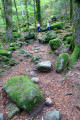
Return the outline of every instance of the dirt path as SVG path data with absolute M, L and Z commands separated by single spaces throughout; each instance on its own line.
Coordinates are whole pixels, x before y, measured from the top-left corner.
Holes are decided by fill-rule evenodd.
M 57 57 L 54 53 L 50 54 L 49 55 L 50 49 L 49 45 L 45 45 L 41 44 L 37 41 L 32 44 L 27 45 L 29 46 L 24 46 L 23 48 L 29 51 L 32 55 L 33 56 L 37 55 L 41 55 L 42 60 L 50 60 L 52 63 L 52 67 L 53 65 L 52 71 L 49 73 L 40 73 L 37 71 L 36 70 L 36 65 L 32 62 L 30 61 L 32 60 L 27 58 L 23 60 L 25 61 L 19 61 L 19 57 L 16 53 L 16 50 L 13 54 L 14 58 L 16 58 L 19 62 L 19 64 L 15 66 L 8 71 L 4 74 L 1 76 L 0 83 L 0 113 L 4 113 L 5 115 L 5 120 L 7 120 L 7 112 L 6 108 L 9 103 L 11 103 L 11 101 L 7 97 L 5 93 L 1 88 L 2 88 L 3 83 L 5 83 L 8 78 L 18 75 L 27 75 L 31 78 L 32 78 L 30 75 L 30 71 L 35 71 L 35 76 L 39 78 L 39 83 L 35 85 L 37 85 L 44 95 L 44 96 L 46 100 L 49 96 L 51 98 L 53 102 L 53 106 L 52 107 L 48 107 L 44 106 L 39 114 L 36 115 L 36 119 L 35 117 L 34 120 L 42 120 L 42 116 L 44 119 L 45 112 L 49 110 L 57 110 L 61 111 L 62 115 L 62 116 L 61 120 L 80 120 L 80 111 L 72 105 L 74 104 L 76 105 L 80 105 L 80 93 L 78 89 L 78 85 L 76 84 L 80 83 L 80 67 L 79 69 L 80 64 L 80 60 L 75 64 L 74 68 L 70 71 L 69 70 L 68 77 L 64 80 L 65 75 L 64 73 L 60 74 L 57 74 L 55 70 L 55 66 L 57 58 Z M 15 116 L 12 120 L 27 120 L 27 113 L 22 111 L 21 113 Z M 36 45 L 40 48 L 38 53 L 34 53 L 36 52 L 31 48 L 35 45 Z M 68 93 L 72 93 L 72 95 L 68 95 Z M 29 69 L 26 71 L 27 67 Z M 41 51 L 42 49 L 43 51 L 43 52 Z

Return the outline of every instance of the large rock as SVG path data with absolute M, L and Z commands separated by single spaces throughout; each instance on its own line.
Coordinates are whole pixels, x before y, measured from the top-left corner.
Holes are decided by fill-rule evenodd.
M 56 39 L 50 40 L 49 43 L 52 50 L 56 50 L 61 44 L 61 42 L 57 37 Z
M 11 58 L 12 54 L 10 51 L 3 50 L 5 49 L 0 49 L 0 55 L 5 56 L 10 56 Z
M 35 32 L 31 31 L 30 31 L 26 33 L 25 36 L 25 40 L 27 43 L 27 40 L 32 39 L 36 38 L 35 37 Z
M 28 112 L 31 112 L 33 109 L 34 108 L 38 106 L 38 105 L 44 101 L 44 98 L 42 94 L 30 78 L 26 76 L 17 76 L 13 77 L 7 80 L 7 81 L 3 86 L 3 90 L 5 90 L 7 94 L 10 98 L 12 100 L 16 103 L 19 108 L 23 109 Z
M 56 66 L 56 72 L 58 72 L 58 73 L 63 71 L 66 66 L 68 63 L 69 57 L 68 53 L 64 53 L 60 55 L 57 61 Z
M 44 35 L 43 36 L 38 38 L 39 42 L 42 43 L 47 43 L 52 39 L 56 38 L 56 35 L 54 31 L 52 30 L 50 31 L 49 31 Z
M 51 66 L 51 61 L 43 61 L 37 64 L 37 69 L 42 72 L 47 72 L 51 71 L 52 65 Z
M 50 111 L 46 112 L 45 119 L 46 120 L 60 120 L 61 116 L 61 112 L 54 110 L 56 111 Z

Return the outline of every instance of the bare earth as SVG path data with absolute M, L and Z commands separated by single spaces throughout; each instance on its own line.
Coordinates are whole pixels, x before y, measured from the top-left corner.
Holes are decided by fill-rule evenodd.
M 36 70 L 36 66 L 32 61 L 31 63 L 31 59 L 25 58 L 24 61 L 20 61 L 20 56 L 19 56 L 15 53 L 17 52 L 16 50 L 13 54 L 13 57 L 17 59 L 19 62 L 19 64 L 13 67 L 8 71 L 7 70 L 4 74 L 0 75 L 0 113 L 4 113 L 5 117 L 5 120 L 8 120 L 7 115 L 8 112 L 10 112 L 6 110 L 7 105 L 12 102 L 6 95 L 4 91 L 2 89 L 3 84 L 10 78 L 17 75 L 26 75 L 32 78 L 32 76 L 30 76 L 30 71 L 35 71 L 35 76 L 39 78 L 39 82 L 40 83 L 36 84 L 42 92 L 45 98 L 45 99 L 50 98 L 51 98 L 53 102 L 53 106 L 51 107 L 47 107 L 44 105 L 40 112 L 36 114 L 36 116 L 33 120 L 44 120 L 44 116 L 46 112 L 46 111 L 51 110 L 57 110 L 61 111 L 62 115 L 62 116 L 61 120 L 80 120 L 80 113 L 79 109 L 75 108 L 73 104 L 80 106 L 80 92 L 78 89 L 78 83 L 80 83 L 80 60 L 78 60 L 72 69 L 72 70 L 67 73 L 68 74 L 66 78 L 65 76 L 65 72 L 60 74 L 57 74 L 55 70 L 55 67 L 58 56 L 55 55 L 53 51 L 52 54 L 49 54 L 50 48 L 48 44 L 44 45 L 45 44 L 41 44 L 37 41 L 32 44 L 26 45 L 28 46 L 24 46 L 21 48 L 28 50 L 32 55 L 33 56 L 37 55 L 41 55 L 42 60 L 50 60 L 52 63 L 52 71 L 49 73 L 40 73 Z M 26 112 L 22 111 L 22 112 L 18 114 L 13 118 L 10 120 L 27 120 L 28 116 Z M 44 52 L 41 52 L 35 53 L 34 50 L 32 50 L 33 45 L 39 45 L 40 50 L 44 50 Z M 72 95 L 66 94 L 68 93 L 72 93 Z M 28 68 L 28 71 L 25 70 Z M 33 119 L 31 117 L 30 120 L 31 120 Z

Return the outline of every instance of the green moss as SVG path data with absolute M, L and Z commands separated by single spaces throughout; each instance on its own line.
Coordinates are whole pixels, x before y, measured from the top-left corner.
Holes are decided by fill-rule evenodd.
M 67 37 L 66 40 L 69 45 L 73 39 L 73 36 L 69 36 L 71 37 Z
M 35 63 L 36 63 L 40 62 L 41 56 L 37 55 L 37 56 L 32 57 L 31 61 Z
M 0 49 L 0 55 L 5 56 L 11 56 L 11 52 L 9 51 L 5 51 L 7 50 Z
M 79 47 L 77 43 L 76 42 L 74 50 L 71 56 L 71 57 L 68 68 L 71 69 L 74 64 L 80 56 L 80 45 Z
M 17 42 L 19 43 L 12 43 L 11 42 L 10 47 L 21 47 L 22 46 L 22 42 Z
M 13 37 L 16 38 L 20 38 L 21 36 L 21 34 L 17 32 L 13 32 Z
M 5 45 L 2 43 L 0 43 L 0 47 L 3 46 Z
M 52 50 L 56 50 L 61 44 L 61 42 L 57 37 L 56 39 L 50 40 L 49 43 Z
M 53 27 L 53 29 L 57 28 L 58 29 L 62 29 L 65 24 L 65 22 L 56 22 L 58 23 L 53 23 L 50 28 L 52 29 Z
M 66 40 L 67 37 L 72 36 L 72 33 L 67 33 L 69 34 L 66 34 L 63 36 L 63 40 Z
M 13 77 L 9 79 L 8 80 L 3 86 L 3 88 L 7 93 L 10 98 L 14 101 L 16 102 L 17 106 L 19 106 L 19 108 L 21 108 L 28 112 L 31 112 L 33 109 L 35 107 L 40 103 L 44 101 L 44 98 L 42 94 L 30 78 L 26 76 L 17 76 Z
M 15 47 L 9 47 L 6 49 L 10 51 L 15 50 Z
M 68 53 L 64 53 L 60 55 L 57 61 L 56 66 L 56 72 L 62 72 L 66 66 L 68 62 L 69 58 L 69 57 Z
M 9 60 L 8 57 L 4 56 L 2 56 L 2 60 L 5 62 L 7 62 Z
M 18 61 L 13 58 L 10 58 L 8 64 L 11 66 L 15 66 L 13 65 L 18 64 Z

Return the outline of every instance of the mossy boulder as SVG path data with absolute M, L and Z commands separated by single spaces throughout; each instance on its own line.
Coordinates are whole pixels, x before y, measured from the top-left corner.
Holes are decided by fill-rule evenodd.
M 25 40 L 27 43 L 27 40 L 32 39 L 36 38 L 35 37 L 35 32 L 31 31 L 30 31 L 26 33 L 25 34 Z
M 50 72 L 52 68 L 52 66 L 51 61 L 43 61 L 37 64 L 37 70 L 41 72 Z
M 41 59 L 41 56 L 39 55 L 32 57 L 31 61 L 35 63 L 39 63 Z
M 22 56 L 29 58 L 33 56 L 29 53 L 29 52 L 24 49 L 20 49 L 17 53 L 19 56 L 24 55 Z
M 47 43 L 52 39 L 56 38 L 56 33 L 52 30 L 53 31 L 48 31 L 46 34 L 39 38 L 38 39 L 40 43 Z
M 10 58 L 8 62 L 8 64 L 11 66 L 15 66 L 13 65 L 18 64 L 18 61 L 13 58 Z
M 56 50 L 61 44 L 61 42 L 57 37 L 56 39 L 50 40 L 49 43 L 52 50 Z
M 66 38 L 66 42 L 69 44 L 72 42 L 73 38 L 73 36 L 68 37 Z
M 22 46 L 22 42 L 18 42 L 16 43 L 12 43 L 11 42 L 10 47 L 21 47 Z
M 69 56 L 68 53 L 64 53 L 60 55 L 57 61 L 56 66 L 56 72 L 58 72 L 58 73 L 63 71 L 67 65 L 69 60 Z
M 7 80 L 7 81 L 3 86 L 3 90 L 5 90 L 7 94 L 10 98 L 10 99 L 14 101 L 19 108 L 23 109 L 28 112 L 30 112 L 41 103 L 44 101 L 44 98 L 42 94 L 33 82 L 28 76 L 16 76 L 14 77 L 13 77 Z
M 0 49 L 0 55 L 5 56 L 10 56 L 8 57 L 12 56 L 12 53 L 9 51 L 3 50 L 5 49 Z
M 50 29 L 53 29 L 58 28 L 56 29 L 61 29 L 65 26 L 65 22 L 59 22 L 51 24 Z
M 44 25 L 44 27 L 40 27 L 40 31 L 42 32 L 47 31 L 47 29 Z
M 20 38 L 21 36 L 21 34 L 17 32 L 13 32 L 13 37 L 16 38 Z
M 15 50 L 15 47 L 8 47 L 7 50 L 11 51 Z
M 7 62 L 9 60 L 8 57 L 4 56 L 2 56 L 2 61 Z
M 66 38 L 72 36 L 72 33 L 67 33 L 69 34 L 66 34 L 63 36 L 63 40 L 66 40 Z

